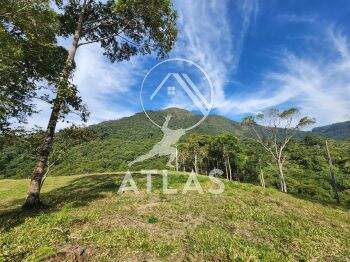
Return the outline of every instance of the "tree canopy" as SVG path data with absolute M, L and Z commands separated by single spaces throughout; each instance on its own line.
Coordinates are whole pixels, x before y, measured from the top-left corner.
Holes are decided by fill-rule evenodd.
M 33 98 L 38 97 L 38 90 L 45 87 L 44 82 L 53 83 L 57 80 L 59 73 L 62 69 L 67 53 L 65 49 L 56 45 L 56 37 L 59 27 L 57 15 L 51 8 L 48 0 L 1 0 L 0 7 L 0 132 L 4 131 L 9 125 L 10 120 L 21 122 L 25 121 L 27 115 L 35 112 L 35 106 L 32 102 Z
M 281 185 L 281 189 L 283 192 L 287 192 L 287 186 L 285 176 L 283 170 L 284 164 L 286 160 L 286 156 L 284 152 L 286 147 L 297 131 L 310 125 L 315 123 L 315 119 L 310 118 L 306 116 L 301 118 L 299 115 L 299 109 L 293 107 L 282 111 L 278 109 L 274 108 L 269 109 L 264 112 L 259 113 L 255 116 L 247 116 L 242 121 L 242 125 L 249 126 L 253 131 L 255 136 L 255 140 L 272 156 L 278 167 Z M 259 128 L 261 132 L 256 128 L 258 121 L 261 125 Z
M 72 37 L 71 45 L 62 68 L 59 72 L 59 76 L 53 84 L 53 97 L 46 96 L 46 101 L 53 105 L 47 127 L 38 155 L 38 160 L 34 168 L 25 204 L 26 207 L 34 207 L 40 204 L 39 196 L 48 161 L 54 142 L 56 127 L 59 120 L 64 118 L 69 112 L 74 111 L 81 115 L 82 120 L 86 121 L 88 114 L 87 109 L 79 95 L 79 88 L 71 82 L 74 74 L 76 51 L 82 46 L 94 43 L 99 43 L 107 57 L 113 62 L 127 60 L 136 55 L 156 53 L 159 58 L 163 58 L 172 49 L 177 35 L 176 22 L 176 14 L 169 0 L 151 0 L 147 1 L 137 0 L 108 0 L 104 2 L 91 0 L 69 1 L 57 0 L 56 3 L 59 10 L 55 15 L 58 19 L 59 23 L 58 35 L 65 37 Z

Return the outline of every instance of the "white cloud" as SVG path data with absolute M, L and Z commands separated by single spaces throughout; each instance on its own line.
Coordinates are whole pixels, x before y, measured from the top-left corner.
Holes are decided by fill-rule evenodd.
M 230 6 L 228 6 L 229 2 L 225 0 L 210 0 L 205 2 L 198 0 L 191 1 L 191 5 L 187 0 L 176 0 L 175 6 L 179 14 L 179 34 L 180 38 L 173 55 L 184 57 L 198 63 L 208 74 L 214 86 L 214 107 L 218 107 L 226 100 L 225 93 L 225 86 L 234 73 L 239 63 L 239 59 L 243 48 L 244 39 L 250 24 L 251 19 L 255 18 L 258 11 L 258 1 L 252 0 L 243 0 L 236 3 L 241 15 L 242 25 L 240 29 L 233 30 L 229 17 Z
M 234 70 L 236 70 L 239 64 L 239 59 L 243 50 L 243 47 L 244 41 L 252 20 L 256 20 L 259 10 L 259 6 L 258 1 L 254 1 L 242 0 L 237 2 L 242 18 L 242 23 L 240 33 L 238 38 L 236 39 L 237 43 L 235 58 L 234 65 Z
M 128 95 L 131 87 L 138 84 L 137 80 L 142 72 L 141 62 L 142 58 L 138 57 L 133 58 L 129 61 L 112 64 L 103 56 L 103 52 L 98 45 L 91 45 L 80 49 L 76 57 L 77 69 L 74 75 L 74 82 L 79 88 L 80 93 L 84 101 L 88 106 L 91 113 L 89 123 L 96 123 L 105 120 L 115 119 L 130 115 L 134 112 L 130 110 L 130 104 L 139 102 L 133 100 L 133 96 Z
M 132 109 L 132 105 L 140 102 L 134 95 L 130 95 L 130 87 L 136 84 L 137 79 L 142 71 L 142 57 L 136 57 L 128 61 L 113 64 L 104 57 L 102 49 L 97 45 L 89 45 L 79 48 L 75 59 L 77 67 L 74 73 L 73 82 L 77 85 L 81 96 L 84 102 L 88 107 L 90 114 L 87 124 L 92 124 L 107 120 L 116 119 L 131 115 L 135 113 Z M 51 110 L 50 105 L 41 101 L 36 101 L 36 105 L 40 113 L 34 115 L 28 119 L 27 129 L 36 125 L 45 128 L 49 118 Z M 64 122 L 59 122 L 57 128 L 58 129 L 66 127 L 71 123 L 80 124 L 82 123 L 78 115 L 70 114 Z M 69 40 L 59 41 L 67 47 Z
M 332 61 L 325 57 L 320 57 L 316 60 L 288 53 L 281 56 L 281 71 L 267 73 L 256 93 L 247 93 L 243 85 L 241 89 L 243 93 L 230 97 L 232 90 L 226 90 L 234 80 L 234 76 L 240 61 L 241 54 L 244 49 L 244 41 L 259 11 L 259 0 L 238 0 L 233 3 L 226 0 L 210 0 L 206 1 L 196 0 L 175 0 L 174 3 L 179 15 L 179 39 L 171 56 L 186 58 L 199 64 L 209 75 L 214 85 L 214 106 L 220 113 L 230 116 L 241 114 L 258 112 L 266 108 L 285 104 L 289 104 L 300 107 L 309 115 L 317 118 L 319 124 L 327 124 L 331 122 L 343 121 L 349 118 L 350 68 L 350 50 L 346 37 L 332 28 L 328 30 L 329 49 L 333 56 Z M 134 113 L 132 105 L 139 104 L 137 90 L 130 90 L 131 87 L 139 87 L 146 70 L 145 62 L 149 58 L 137 57 L 122 63 L 111 64 L 103 55 L 102 50 L 96 45 L 82 47 L 78 52 L 76 60 L 77 64 L 74 81 L 78 86 L 84 100 L 87 104 L 91 113 L 89 124 L 130 115 Z M 279 16 L 280 21 L 293 23 L 312 22 L 316 20 L 316 16 L 306 16 L 285 14 Z M 39 103 L 39 108 L 44 108 L 43 112 L 30 119 L 30 123 L 45 126 L 49 112 L 49 106 Z M 183 99 L 172 100 L 173 105 L 182 105 Z M 80 122 L 77 118 L 73 116 L 69 120 Z
M 171 56 L 187 58 L 197 63 L 207 71 L 214 85 L 214 107 L 219 107 L 227 101 L 224 88 L 234 73 L 239 63 L 239 59 L 244 46 L 244 40 L 251 22 L 255 18 L 258 11 L 258 0 L 241 0 L 234 3 L 240 17 L 240 25 L 232 29 L 229 14 L 229 0 L 211 0 L 204 2 L 200 0 L 193 0 L 190 5 L 187 0 L 175 0 L 175 6 L 179 14 L 179 39 Z M 98 45 L 90 45 L 79 48 L 76 59 L 77 69 L 74 75 L 74 81 L 78 86 L 81 95 L 91 114 L 88 124 L 96 123 L 105 120 L 114 119 L 134 114 L 131 104 L 139 104 L 136 90 L 131 91 L 130 87 L 139 85 L 144 74 L 143 62 L 148 58 L 137 57 L 125 62 L 112 64 L 104 57 Z M 38 103 L 38 108 L 43 111 L 29 119 L 29 126 L 37 124 L 45 128 L 50 111 L 49 106 L 43 103 Z M 59 39 L 60 43 L 68 49 L 71 39 Z M 68 120 L 77 123 L 81 122 L 75 115 L 69 115 Z M 59 124 L 59 129 L 68 124 Z M 177 101 L 176 105 L 181 104 L 182 101 Z
M 232 99 L 223 106 L 224 110 L 229 111 L 235 111 L 239 113 L 254 113 L 269 107 L 278 106 L 285 103 L 300 107 L 303 113 L 316 118 L 318 125 L 328 124 L 332 122 L 338 122 L 348 120 L 350 109 L 350 63 L 349 48 L 346 37 L 330 29 L 328 36 L 333 57 L 330 61 L 321 56 L 316 59 L 310 59 L 296 56 L 292 54 L 286 54 L 281 58 L 282 70 L 279 72 L 274 72 L 268 73 L 262 85 L 263 93 L 247 95 L 242 99 Z M 273 87 L 270 91 L 265 87 Z

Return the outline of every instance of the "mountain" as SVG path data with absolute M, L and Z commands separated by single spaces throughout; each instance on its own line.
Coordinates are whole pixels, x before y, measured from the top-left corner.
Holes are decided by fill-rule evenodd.
M 64 157 L 52 167 L 51 172 L 56 175 L 79 174 L 84 173 L 127 170 L 129 162 L 151 149 L 156 143 L 162 139 L 163 135 L 160 129 L 153 124 L 147 117 L 143 111 L 132 116 L 116 120 L 107 121 L 87 127 L 97 135 L 97 139 L 71 147 L 64 153 Z M 27 147 L 30 142 L 26 141 L 3 148 L 0 152 L 0 177 L 27 177 L 31 174 L 36 158 L 36 147 Z M 187 133 L 194 132 L 213 135 L 230 132 L 240 136 L 244 134 L 249 134 L 249 129 L 235 122 L 221 116 L 210 115 L 198 126 Z M 200 116 L 192 113 L 188 111 L 176 108 L 170 108 L 162 111 L 149 111 L 148 114 L 157 124 L 162 125 L 167 115 L 171 113 L 172 117 L 169 126 L 170 128 L 175 129 L 192 125 L 200 120 Z M 161 158 L 155 158 L 136 167 L 160 168 L 164 168 L 165 157 Z
M 128 132 L 128 138 L 139 138 L 140 133 L 142 133 L 144 139 L 146 134 L 150 136 L 158 134 L 161 134 L 160 129 L 153 124 L 147 117 L 143 111 L 132 116 L 117 120 L 107 121 L 89 127 L 101 135 L 105 136 L 120 137 L 124 137 L 123 133 Z M 191 132 L 210 134 L 211 135 L 228 132 L 233 133 L 240 136 L 250 134 L 249 128 L 241 126 L 240 123 L 233 121 L 222 116 L 214 115 L 209 115 L 202 123 L 190 131 Z M 170 108 L 160 111 L 147 111 L 147 113 L 152 120 L 160 126 L 163 124 L 165 117 L 170 113 L 172 117 L 169 126 L 170 128 L 175 129 L 189 127 L 200 121 L 201 116 L 179 108 Z
M 115 171 L 128 170 L 128 163 L 137 157 L 144 154 L 148 151 L 158 142 L 162 139 L 163 135 L 159 127 L 155 126 L 147 117 L 143 111 L 132 116 L 116 120 L 107 121 L 87 127 L 95 133 L 98 138 L 69 148 L 64 154 L 63 158 L 53 166 L 51 172 L 56 175 L 76 174 L 96 172 Z M 27 177 L 31 174 L 36 158 L 36 150 L 29 151 L 28 140 L 27 142 L 13 145 L 4 149 L 0 156 L 0 177 Z M 212 135 L 227 133 L 231 133 L 239 137 L 248 137 L 252 135 L 250 129 L 239 124 L 239 123 L 218 115 L 209 115 L 201 124 L 186 134 L 197 133 Z M 171 108 L 161 111 L 147 111 L 150 118 L 159 125 L 163 124 L 165 117 L 169 114 L 173 115 L 168 127 L 176 129 L 183 127 L 188 127 L 196 123 L 200 120 L 201 116 L 195 114 L 185 110 L 176 108 Z M 150 161 L 146 161 L 141 165 L 135 165 L 139 168 L 164 168 L 166 157 L 158 157 Z M 299 132 L 300 137 L 311 132 Z
M 344 121 L 346 122 L 342 122 L 324 126 L 314 128 L 312 131 L 313 133 L 324 136 L 336 139 L 350 139 L 350 121 Z

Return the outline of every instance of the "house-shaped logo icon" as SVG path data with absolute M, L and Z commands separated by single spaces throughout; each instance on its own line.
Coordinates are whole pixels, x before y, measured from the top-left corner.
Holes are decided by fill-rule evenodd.
M 211 105 L 210 104 L 190 78 L 187 74 L 183 73 L 182 74 L 176 73 L 168 73 L 154 91 L 150 97 L 150 100 L 154 100 L 152 99 L 157 95 L 160 90 L 166 83 L 170 77 L 174 77 L 178 83 L 179 85 L 185 92 L 191 100 L 201 112 L 203 115 L 207 115 L 211 109 Z M 176 94 L 176 88 L 173 86 L 168 86 L 167 91 L 168 95 L 173 96 L 177 95 Z

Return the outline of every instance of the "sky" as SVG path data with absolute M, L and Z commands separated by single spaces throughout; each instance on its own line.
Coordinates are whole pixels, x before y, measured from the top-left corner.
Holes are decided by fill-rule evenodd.
M 295 0 L 173 0 L 174 6 L 178 13 L 178 25 L 179 34 L 174 49 L 170 52 L 169 57 L 187 59 L 199 65 L 207 74 L 213 86 L 213 108 L 211 113 L 222 115 L 238 122 L 245 116 L 255 114 L 271 107 L 283 109 L 293 106 L 299 108 L 302 114 L 316 118 L 316 126 L 350 120 L 350 5 L 348 0 L 334 0 L 330 1 L 310 0 L 301 1 Z M 74 83 L 78 86 L 80 94 L 87 105 L 91 114 L 87 124 L 92 124 L 107 120 L 118 119 L 142 111 L 139 95 L 141 86 L 147 72 L 159 62 L 154 55 L 132 57 L 132 60 L 113 64 L 103 55 L 103 51 L 98 44 L 79 47 L 76 59 L 77 69 L 74 76 Z M 28 126 L 46 126 L 50 109 L 48 105 L 38 102 L 37 107 L 42 111 L 28 120 Z M 78 117 L 73 114 L 66 118 L 68 122 L 60 123 L 59 129 L 71 123 L 81 123 Z M 61 45 L 68 47 L 71 39 L 58 39 Z M 159 103 L 159 109 L 163 109 L 167 103 Z

